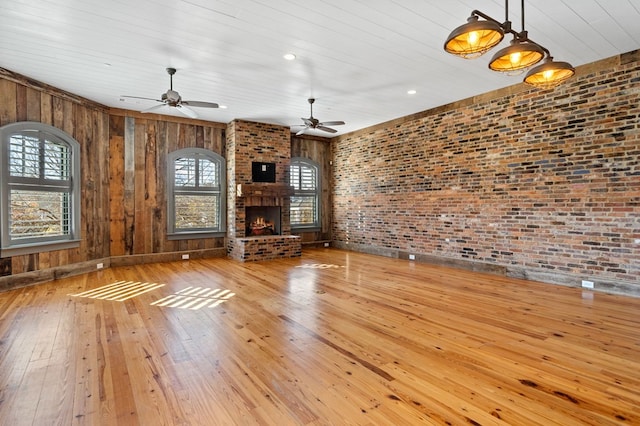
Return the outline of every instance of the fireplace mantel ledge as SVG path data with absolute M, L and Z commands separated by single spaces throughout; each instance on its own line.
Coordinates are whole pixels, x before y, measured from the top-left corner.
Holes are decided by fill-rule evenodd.
M 236 193 L 238 197 L 287 197 L 294 194 L 294 187 L 286 184 L 270 183 L 261 183 L 259 184 L 253 183 L 247 184 L 238 184 L 237 187 Z

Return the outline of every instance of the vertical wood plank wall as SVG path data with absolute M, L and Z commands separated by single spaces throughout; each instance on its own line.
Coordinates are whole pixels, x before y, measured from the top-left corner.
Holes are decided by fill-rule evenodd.
M 292 135 L 291 152 L 291 157 L 301 157 L 310 159 L 316 162 L 320 166 L 321 180 L 321 231 L 295 233 L 300 235 L 303 243 L 307 243 L 319 241 L 331 241 L 331 235 L 332 204 L 331 189 L 331 160 L 332 156 L 331 147 L 331 139 L 306 135 L 303 137 Z
M 109 153 L 108 148 L 109 118 L 108 109 L 92 102 L 0 68 L 0 126 L 21 121 L 34 121 L 52 125 L 66 132 L 79 142 L 81 149 L 81 240 L 80 247 L 74 249 L 45 252 L 0 259 L 0 275 L 7 276 L 27 272 L 47 269 L 109 256 Z
M 176 150 L 191 147 L 204 148 L 225 156 L 225 134 L 226 124 L 201 121 L 121 110 L 111 110 L 110 119 L 110 202 L 111 256 L 118 256 L 218 248 L 225 248 L 224 237 L 203 239 L 167 240 L 166 193 L 167 155 Z
M 21 121 L 34 121 L 52 125 L 68 133 L 81 144 L 81 243 L 79 248 L 15 256 L 0 259 L 0 290 L 73 273 L 73 269 L 96 268 L 86 263 L 116 256 L 141 255 L 189 250 L 224 249 L 224 238 L 183 240 L 168 240 L 166 234 L 166 155 L 173 150 L 189 147 L 206 148 L 224 156 L 226 124 L 139 113 L 109 108 L 10 71 L 0 68 L 0 126 Z

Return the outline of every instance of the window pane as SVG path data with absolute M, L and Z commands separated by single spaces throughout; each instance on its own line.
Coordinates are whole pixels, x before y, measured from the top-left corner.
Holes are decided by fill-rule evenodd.
M 201 187 L 219 187 L 218 178 L 219 174 L 217 170 L 217 164 L 209 160 L 205 159 L 199 159 L 200 173 L 200 181 L 199 183 Z
M 21 190 L 10 190 L 9 232 L 12 239 L 20 239 L 38 237 L 52 237 L 64 235 L 69 235 L 70 228 L 69 193 L 61 192 L 27 191 Z
M 291 225 L 316 225 L 316 196 L 291 196 L 290 217 Z
M 315 169 L 310 167 L 302 167 L 300 171 L 300 190 L 316 190 L 316 176 Z
M 291 165 L 290 170 L 290 185 L 293 186 L 295 190 L 299 190 L 300 188 L 300 167 L 296 165 Z
M 303 164 L 299 165 L 292 165 L 290 168 L 290 183 L 294 188 L 296 190 L 316 190 L 317 184 L 316 170 L 314 167 L 310 167 Z
M 175 229 L 219 228 L 219 223 L 218 205 L 219 201 L 217 195 L 185 195 L 175 194 Z
M 45 141 L 45 148 L 43 156 L 45 179 L 65 180 L 69 180 L 71 157 L 71 150 L 65 145 L 49 141 Z
M 174 161 L 175 173 L 175 186 L 180 187 L 196 187 L 196 158 L 179 158 Z
M 10 137 L 9 148 L 9 159 L 10 175 L 20 177 L 39 178 L 40 168 L 39 154 L 40 150 L 40 146 L 39 139 L 30 136 L 18 135 L 14 135 Z

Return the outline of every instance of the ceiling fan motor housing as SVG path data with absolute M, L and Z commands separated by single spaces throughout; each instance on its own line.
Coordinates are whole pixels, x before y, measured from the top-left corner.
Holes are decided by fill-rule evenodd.
M 181 99 L 181 97 L 178 92 L 170 89 L 165 93 L 162 96 L 162 101 L 174 106 L 179 103 L 180 103 Z

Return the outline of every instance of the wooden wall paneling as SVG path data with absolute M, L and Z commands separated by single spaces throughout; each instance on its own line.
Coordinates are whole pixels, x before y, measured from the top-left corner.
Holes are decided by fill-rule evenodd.
M 16 85 L 16 115 L 17 121 L 27 121 L 27 87 L 20 85 Z
M 166 155 L 178 149 L 178 141 L 180 128 L 181 126 L 176 122 L 166 122 L 166 129 L 164 141 L 166 149 L 165 150 L 165 159 L 164 157 L 165 167 L 166 167 Z M 182 250 L 180 245 L 180 241 L 174 240 L 170 241 L 166 240 L 165 243 L 165 251 L 175 251 Z M 163 206 L 163 210 L 166 215 L 166 208 L 167 207 Z M 166 168 L 163 178 L 166 179 Z M 166 236 L 166 223 L 165 226 L 165 234 Z M 168 185 L 171 183 L 167 182 L 165 183 Z
M 27 88 L 26 91 L 27 120 L 32 121 L 42 122 L 42 103 L 41 98 L 47 96 L 41 92 L 31 88 Z
M 59 128 L 59 129 L 67 131 L 64 124 L 64 115 L 65 113 L 63 103 L 64 102 L 61 98 L 53 96 L 52 101 L 52 112 L 53 110 L 52 120 L 51 124 L 55 127 Z
M 194 127 L 195 134 L 194 141 L 194 146 L 200 148 L 205 148 L 205 146 L 204 127 L 199 125 L 195 126 Z
M 17 121 L 28 121 L 27 114 L 27 88 L 21 85 L 17 85 L 16 90 L 16 113 Z
M 69 134 L 75 136 L 76 132 L 75 131 L 76 124 L 75 123 L 75 112 L 77 108 L 81 108 L 82 106 L 65 99 L 62 102 L 62 125 L 60 128 Z
M 125 177 L 124 176 L 124 152 L 125 116 L 109 116 L 109 219 L 110 227 L 109 236 L 110 254 L 113 256 L 121 256 L 125 254 L 125 223 L 124 200 Z
M 196 140 L 197 136 L 196 127 L 200 127 L 199 126 L 191 125 L 181 125 L 181 127 L 184 127 L 184 135 L 185 139 L 184 143 L 186 148 L 198 147 L 196 143 L 197 141 Z
M 27 256 L 25 255 L 17 255 L 19 256 L 14 256 L 10 258 L 11 260 L 11 266 L 12 274 L 17 274 L 25 272 L 27 272 L 26 263 L 27 265 Z
M 47 252 L 48 259 L 47 259 L 49 263 L 49 268 L 57 267 L 62 265 L 60 261 L 60 254 L 61 250 L 57 250 L 53 251 Z M 41 269 L 45 269 L 48 267 L 46 266 L 41 265 L 40 267 Z M 41 259 L 41 264 L 42 262 L 42 257 Z
M 305 232 L 300 234 L 303 242 L 308 242 L 331 239 L 332 204 L 331 193 L 332 168 L 331 167 L 331 140 L 325 138 L 308 136 L 300 137 L 292 136 L 291 157 L 303 157 L 311 159 L 319 164 L 321 176 L 321 228 L 320 232 Z
M 96 246 L 94 252 L 95 258 L 103 258 L 110 255 L 109 245 L 110 225 L 109 217 L 110 213 L 109 206 L 109 145 L 108 141 L 109 123 L 109 117 L 107 113 L 95 111 L 95 127 L 93 133 L 93 137 L 96 141 L 95 146 L 97 162 L 96 167 L 97 176 L 95 180 L 97 185 L 97 190 L 95 203 L 97 216 L 99 216 L 100 224 L 95 238 Z
M 52 265 L 51 260 L 50 252 L 41 252 L 40 254 L 39 252 L 38 263 L 38 268 L 36 269 L 46 269 L 57 266 L 58 265 Z
M 96 221 L 100 218 L 96 215 L 95 206 L 96 193 L 95 172 L 97 157 L 93 145 L 91 125 L 92 121 L 86 108 L 78 107 L 76 110 L 75 124 L 76 122 L 75 139 L 80 143 L 81 151 L 81 180 L 80 184 L 81 188 L 81 235 L 80 252 L 84 257 L 77 260 L 72 252 L 72 262 L 78 262 L 94 257 L 95 241 L 94 242 Z
M 135 119 L 131 117 L 125 117 L 124 152 L 124 197 L 123 201 L 124 221 L 124 254 L 129 255 L 134 254 L 134 231 L 135 209 L 135 152 Z
M 212 128 L 212 150 L 218 153 L 222 156 L 226 156 L 226 130 L 224 129 Z
M 147 124 L 146 136 L 144 167 L 145 165 L 145 185 L 144 200 L 145 206 L 144 211 L 145 231 L 145 253 L 157 252 L 157 248 L 154 243 L 154 234 L 159 231 L 155 225 L 155 213 L 158 207 L 157 176 L 157 131 L 157 121 L 153 121 L 149 120 Z
M 2 101 L 0 104 L 0 127 L 17 121 L 16 114 L 16 84 L 8 80 L 0 79 L 0 93 Z
M 166 163 L 167 159 L 167 123 L 163 121 L 156 121 L 156 145 L 154 162 L 156 171 L 155 178 L 155 205 L 152 218 L 153 234 L 153 243 L 154 251 L 160 253 L 166 251 L 166 232 L 167 228 L 166 213 L 166 185 L 167 167 Z
M 224 154 L 220 154 L 220 152 L 214 149 L 215 145 L 214 138 L 214 131 L 211 127 L 203 126 L 199 126 L 200 129 L 203 135 L 203 141 L 202 148 L 210 150 L 224 156 Z
M 11 258 L 0 258 L 0 277 L 7 276 L 8 276 L 12 274 L 12 265 Z M 0 285 L 0 291 L 4 290 L 4 289 L 2 285 Z
M 45 93 L 40 93 L 39 100 L 40 98 L 40 121 L 46 124 L 53 125 L 53 98 L 51 94 Z
M 134 207 L 133 250 L 133 254 L 140 254 L 150 252 L 146 244 L 147 240 L 145 234 L 149 233 L 147 226 L 145 207 L 146 180 L 145 171 L 146 173 L 145 162 L 146 158 L 145 154 L 147 142 L 147 120 L 137 120 L 135 126 L 134 146 L 133 150 L 134 156 L 134 182 L 133 203 Z

